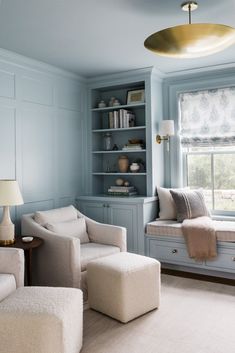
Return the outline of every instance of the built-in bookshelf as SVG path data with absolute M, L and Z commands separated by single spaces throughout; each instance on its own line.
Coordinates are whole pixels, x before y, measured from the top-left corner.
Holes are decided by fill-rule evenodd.
M 118 86 L 106 87 L 91 90 L 91 114 L 92 136 L 92 162 L 93 194 L 106 194 L 111 185 L 115 185 L 116 178 L 121 178 L 126 181 L 136 188 L 138 195 L 147 195 L 146 184 L 146 172 L 147 168 L 146 151 L 146 101 L 127 104 L 127 97 L 128 91 L 141 90 L 145 90 L 145 81 Z M 130 166 L 133 162 L 138 162 L 141 169 L 137 172 L 131 172 L 129 168 L 125 173 L 121 173 L 119 169 L 118 162 L 119 157 L 124 155 L 128 157 Z M 110 133 L 111 143 L 111 150 L 105 150 L 105 134 Z M 109 106 L 109 102 L 112 97 L 116 98 L 121 105 Z M 105 101 L 106 107 L 99 108 L 99 102 Z M 130 142 L 135 140 L 137 143 L 131 144 Z

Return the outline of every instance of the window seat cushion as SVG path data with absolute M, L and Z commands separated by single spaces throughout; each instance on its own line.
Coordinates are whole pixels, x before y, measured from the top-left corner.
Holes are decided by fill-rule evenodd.
M 183 236 L 182 229 L 182 223 L 176 222 L 178 221 L 166 220 L 157 220 L 159 221 L 154 221 L 147 224 L 147 226 L 146 231 L 147 235 L 158 236 Z M 213 222 L 215 226 L 217 239 L 218 241 L 229 242 L 235 242 L 235 222 L 223 221 L 218 221 L 214 220 Z

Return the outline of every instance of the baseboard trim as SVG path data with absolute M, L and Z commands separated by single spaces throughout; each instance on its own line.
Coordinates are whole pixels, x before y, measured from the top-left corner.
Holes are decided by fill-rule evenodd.
M 188 278 L 195 279 L 203 281 L 218 283 L 224 284 L 232 286 L 235 286 L 235 280 L 231 279 L 213 276 L 201 274 L 190 272 L 176 270 L 170 269 L 162 268 L 161 273 L 163 274 L 167 274 L 175 276 Z

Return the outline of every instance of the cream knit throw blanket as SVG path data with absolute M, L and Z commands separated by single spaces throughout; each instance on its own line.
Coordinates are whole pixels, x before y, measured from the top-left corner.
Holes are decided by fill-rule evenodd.
M 212 220 L 208 217 L 199 217 L 192 219 L 187 219 L 183 221 L 182 226 L 182 230 L 186 243 L 188 251 L 189 257 L 193 258 L 196 260 L 202 260 L 211 259 L 217 256 L 216 235 L 215 229 Z

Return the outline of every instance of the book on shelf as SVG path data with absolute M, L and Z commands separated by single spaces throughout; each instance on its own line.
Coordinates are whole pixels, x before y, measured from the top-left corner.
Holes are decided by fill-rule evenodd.
M 135 143 L 137 144 L 125 144 L 122 149 L 123 150 L 127 151 L 130 150 L 140 150 L 144 148 L 144 145 L 140 143 Z
M 132 112 L 125 109 L 120 109 L 120 110 L 109 112 L 109 116 L 108 114 L 109 120 L 109 127 L 110 129 L 121 128 L 125 128 L 134 127 L 135 125 L 135 114 Z
M 111 191 L 124 192 L 136 191 L 135 187 L 133 186 L 110 186 L 111 187 L 107 190 Z
M 108 189 L 108 195 L 117 196 L 132 196 L 137 195 L 137 191 L 123 192 L 113 191 L 109 191 Z
M 137 195 L 137 191 L 135 187 L 133 186 L 110 186 L 108 190 L 108 194 L 110 195 L 117 196 L 130 196 Z

